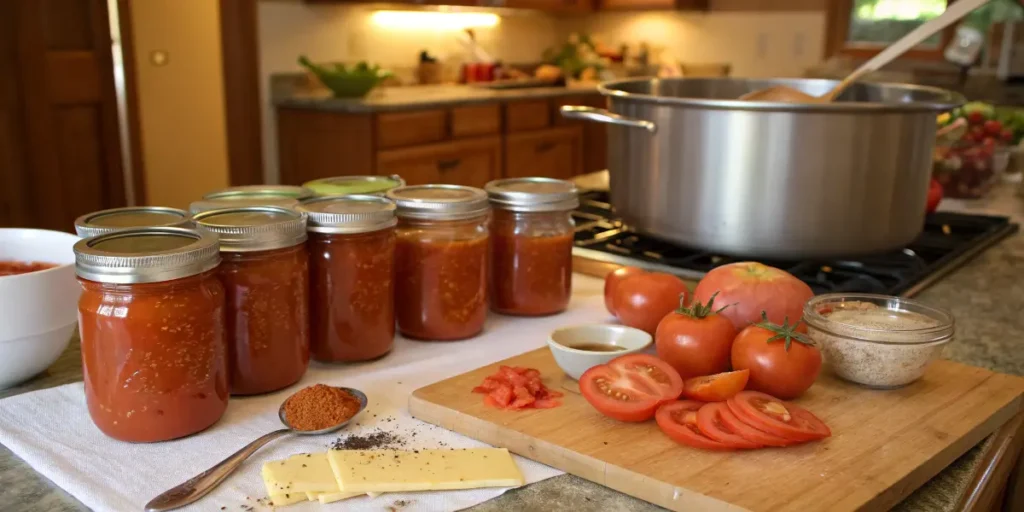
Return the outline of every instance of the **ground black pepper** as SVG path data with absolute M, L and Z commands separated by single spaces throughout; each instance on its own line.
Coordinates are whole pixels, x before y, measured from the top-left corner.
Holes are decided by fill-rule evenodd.
M 351 435 L 344 437 L 340 437 L 333 442 L 330 446 L 331 449 L 340 450 L 361 450 L 376 449 L 399 448 L 404 447 L 408 444 L 405 439 L 393 433 L 379 429 L 368 434 L 362 435 Z

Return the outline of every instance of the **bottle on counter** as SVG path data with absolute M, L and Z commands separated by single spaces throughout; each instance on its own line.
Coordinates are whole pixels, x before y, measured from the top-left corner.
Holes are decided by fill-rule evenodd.
M 387 197 L 396 202 L 398 221 L 396 249 L 395 307 L 398 329 L 405 336 L 416 339 L 438 341 L 466 339 L 479 334 L 483 329 L 487 313 L 487 266 L 489 206 L 486 192 L 478 188 L 453 185 L 423 185 L 402 187 L 389 191 Z
M 192 217 L 197 227 L 214 233 L 219 237 L 222 262 L 217 273 L 225 289 L 231 394 L 250 395 L 276 391 L 297 382 L 306 371 L 309 359 L 308 266 L 306 215 L 290 209 L 270 206 L 251 206 L 202 212 Z
M 310 330 L 311 352 L 314 359 L 324 362 L 352 362 L 376 359 L 386 354 L 392 349 L 395 332 L 394 306 L 395 204 L 386 198 L 368 195 L 349 195 L 311 199 L 298 208 L 308 215 L 310 287 Z
M 152 442 L 169 440 L 200 432 L 213 424 L 224 414 L 229 398 L 226 330 L 224 325 L 225 293 L 215 273 L 220 261 L 218 242 L 213 235 L 182 228 L 133 228 L 82 240 L 75 245 L 76 273 L 83 290 L 78 305 L 85 395 L 91 419 L 102 432 L 115 439 L 132 442 Z
M 572 252 L 575 225 L 570 213 L 579 205 L 578 191 L 571 181 L 537 177 L 533 178 L 510 178 L 490 182 L 485 186 L 493 211 L 490 232 L 490 306 L 494 312 L 513 315 L 534 316 L 554 314 L 562 311 L 567 307 L 571 294 Z

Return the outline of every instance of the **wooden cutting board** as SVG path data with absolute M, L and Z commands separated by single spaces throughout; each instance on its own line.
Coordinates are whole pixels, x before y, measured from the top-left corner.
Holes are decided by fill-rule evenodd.
M 723 453 L 703 451 L 676 444 L 661 433 L 653 421 L 632 425 L 603 417 L 586 402 L 556 364 L 547 347 L 418 389 L 410 396 L 409 408 L 413 417 L 432 423 L 672 510 L 702 511 L 769 510 L 810 511 L 880 510 L 892 507 L 1020 411 L 1024 379 L 943 360 L 935 362 L 921 380 L 901 389 L 884 391 L 861 388 L 825 374 L 797 403 L 815 413 L 831 427 L 834 436 L 826 440 L 794 447 Z M 566 391 L 562 407 L 544 410 L 504 411 L 484 406 L 483 396 L 470 391 L 501 364 L 537 368 L 550 388 Z

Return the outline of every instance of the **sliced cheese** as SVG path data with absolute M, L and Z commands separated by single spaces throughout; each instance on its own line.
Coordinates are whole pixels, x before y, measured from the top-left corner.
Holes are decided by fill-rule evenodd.
M 523 477 L 506 449 L 492 448 L 477 449 L 400 451 L 396 450 L 332 450 L 328 452 L 328 460 L 342 492 L 392 492 L 464 489 L 487 487 L 510 487 L 523 485 Z
M 268 506 L 277 507 L 291 505 L 299 502 L 303 502 L 307 500 L 306 493 L 296 492 L 294 493 L 272 494 L 268 494 L 269 500 Z
M 304 492 L 338 492 L 339 488 L 331 466 L 325 453 L 298 454 L 281 461 L 272 461 L 264 464 L 262 470 L 262 476 L 269 495 L 297 494 L 305 497 Z
M 354 497 L 365 495 L 367 493 L 353 492 L 335 492 L 331 493 L 321 493 L 318 495 L 318 499 L 321 504 L 326 504 Z

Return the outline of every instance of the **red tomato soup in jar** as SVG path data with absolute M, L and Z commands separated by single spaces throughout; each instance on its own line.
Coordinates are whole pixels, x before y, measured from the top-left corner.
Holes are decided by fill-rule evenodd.
M 308 254 L 306 246 L 306 215 L 289 209 L 269 206 L 250 206 L 206 211 L 192 217 L 198 227 L 215 233 L 219 237 L 222 262 L 217 274 L 225 288 L 231 393 L 237 395 L 259 394 L 278 390 L 297 382 L 306 371 L 309 359 L 308 274 Z
M 514 178 L 492 181 L 486 187 L 493 210 L 490 234 L 490 308 L 498 313 L 529 316 L 548 315 L 563 311 L 567 306 L 571 295 L 572 251 L 574 236 L 574 224 L 570 212 L 579 205 L 577 188 L 569 181 L 539 178 Z
M 422 185 L 396 188 L 386 195 L 397 203 L 398 224 L 396 249 L 395 306 L 398 328 L 404 336 L 417 339 L 439 341 L 465 339 L 476 335 L 483 330 L 487 312 L 487 267 L 489 206 L 486 193 L 479 188 L 451 185 Z
M 138 228 L 85 239 L 75 244 L 76 271 L 83 290 L 78 306 L 85 394 L 90 417 L 99 429 L 112 438 L 132 442 L 166 441 L 196 433 L 215 423 L 226 409 L 229 394 L 223 287 L 214 273 L 220 261 L 217 240 L 215 236 L 181 228 Z
M 308 215 L 310 286 L 310 328 L 311 352 L 314 359 L 325 362 L 351 362 L 375 359 L 388 353 L 392 348 L 395 332 L 394 295 L 395 204 L 384 197 L 365 195 L 323 197 L 305 202 L 298 209 Z

